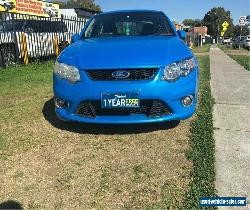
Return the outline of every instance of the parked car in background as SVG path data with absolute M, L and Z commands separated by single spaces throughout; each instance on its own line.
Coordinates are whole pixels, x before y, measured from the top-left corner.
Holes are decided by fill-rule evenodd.
M 250 50 L 250 35 L 246 36 L 246 37 L 243 42 L 243 47 L 249 50 Z
M 10 2 L 7 0 L 0 0 L 0 6 L 4 8 L 5 11 L 8 11 L 14 9 L 15 7 L 13 3 L 14 2 Z
M 246 39 L 246 37 L 244 36 L 240 36 L 236 37 L 232 44 L 232 47 L 235 48 L 243 47 L 244 39 Z
M 230 45 L 232 43 L 232 39 L 230 38 L 225 38 L 222 40 L 222 44 L 225 45 Z
M 45 3 L 45 7 L 43 9 L 45 14 L 47 14 L 51 17 L 57 17 L 59 12 L 58 9 L 57 9 L 52 5 L 54 4 L 49 3 Z
M 67 27 L 64 22 L 60 21 L 50 21 L 45 19 L 41 20 L 31 19 L 15 19 L 15 20 L 0 22 L 0 58 L 1 62 L 0 66 L 4 64 L 6 66 L 10 65 L 16 62 L 16 50 L 20 54 L 17 56 L 22 57 L 21 50 L 22 42 L 21 38 L 22 32 L 25 33 L 26 37 L 28 52 L 29 57 L 33 58 L 49 56 L 54 55 L 54 39 L 57 34 L 59 43 L 59 44 L 63 43 L 65 40 L 69 39 L 69 35 Z
M 199 70 L 196 58 L 185 42 L 185 32 L 176 30 L 170 20 L 163 12 L 155 11 L 134 10 L 104 13 L 94 16 L 80 35 L 75 35 L 72 39 L 73 43 L 62 52 L 55 65 L 53 74 L 54 82 L 55 111 L 59 118 L 66 121 L 75 121 L 89 123 L 148 123 L 187 119 L 195 113 L 198 89 L 198 78 Z

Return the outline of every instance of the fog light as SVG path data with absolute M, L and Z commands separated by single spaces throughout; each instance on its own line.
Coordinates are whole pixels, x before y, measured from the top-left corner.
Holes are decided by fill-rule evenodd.
M 55 104 L 56 108 L 64 109 L 65 108 L 68 106 L 68 102 L 60 98 L 56 98 L 55 100 Z
M 188 95 L 190 96 L 187 96 L 182 99 L 182 103 L 184 107 L 187 107 L 192 105 L 194 97 L 192 95 Z

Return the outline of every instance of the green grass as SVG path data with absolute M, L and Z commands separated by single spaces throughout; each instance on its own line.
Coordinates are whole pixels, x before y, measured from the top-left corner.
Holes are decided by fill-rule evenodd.
M 235 54 L 240 53 L 248 53 L 248 50 L 245 49 L 241 47 L 240 49 L 234 49 L 232 46 L 219 44 L 217 46 L 223 51 L 226 53 L 237 53 Z
M 250 71 L 250 56 L 246 55 L 228 55 L 232 58 L 246 69 L 246 70 Z
M 17 200 L 23 205 L 24 209 L 79 209 L 83 208 L 110 209 L 178 209 L 182 204 L 190 182 L 191 163 L 185 155 L 189 148 L 189 143 L 188 139 L 190 120 L 183 121 L 177 126 L 170 127 L 168 123 L 160 125 L 148 125 L 104 126 L 69 123 L 64 123 L 58 120 L 54 113 L 52 83 L 52 76 L 53 62 L 47 62 L 7 68 L 0 70 L 0 156 L 1 166 L 0 171 L 1 187 L 6 190 L 0 190 L 0 200 L 3 201 L 7 198 L 12 198 Z
M 206 44 L 201 47 L 195 47 L 193 50 L 194 53 L 204 53 L 209 52 L 211 44 L 210 46 L 210 44 Z
M 219 44 L 217 46 L 233 59 L 241 65 L 247 70 L 250 71 L 250 56 L 249 52 L 245 49 L 243 48 L 237 49 L 233 49 L 232 47 Z
M 0 115 L 0 150 L 4 151 L 0 155 L 0 159 L 5 158 L 5 154 L 12 154 L 14 151 L 22 148 L 25 149 L 32 147 L 38 144 L 38 141 L 34 141 L 32 132 L 29 132 L 24 129 L 24 124 L 28 125 L 30 122 L 30 129 L 36 126 L 32 123 L 37 122 L 37 118 L 41 113 L 41 108 L 46 97 L 51 97 L 50 95 L 52 88 L 52 76 L 53 62 L 45 62 L 47 63 L 32 64 L 25 66 L 10 67 L 5 69 L 0 69 L 0 102 L 1 106 Z M 43 141 L 43 137 L 39 140 Z
M 34 64 L 0 70 L 0 160 L 3 164 L 0 175 L 5 191 L 0 193 L 0 200 L 4 200 L 7 196 L 16 198 L 23 204 L 24 208 L 59 209 L 81 208 L 81 207 L 102 209 L 107 208 L 117 209 L 121 208 L 134 209 L 190 209 L 198 207 L 198 198 L 203 195 L 213 195 L 214 189 L 214 148 L 212 124 L 212 101 L 209 84 L 209 57 L 199 57 L 201 72 L 199 105 L 195 119 L 192 123 L 191 130 L 190 142 L 188 136 L 190 132 L 190 120 L 183 121 L 177 126 L 170 129 L 166 125 L 160 126 L 125 126 L 115 128 L 62 123 L 56 117 L 53 111 L 52 93 L 52 74 L 53 62 Z M 190 149 L 190 143 L 193 149 L 188 154 L 189 161 L 185 155 Z M 185 208 L 181 206 L 186 198 Z M 52 196 L 58 197 L 60 201 Z M 51 195 L 51 200 L 47 201 Z
M 217 45 L 222 51 L 226 52 L 230 50 L 234 50 L 233 49 L 231 46 L 219 44 Z
M 215 144 L 213 136 L 213 118 L 212 113 L 214 101 L 211 94 L 210 83 L 210 72 L 209 59 L 208 55 L 203 57 L 199 57 L 200 71 L 200 82 L 199 99 L 199 103 L 195 119 L 191 124 L 191 130 L 190 141 L 192 146 L 192 150 L 188 154 L 189 159 L 193 162 L 192 180 L 184 208 L 187 209 L 200 209 L 199 204 L 199 197 L 206 196 L 210 197 L 215 196 L 215 187 L 214 183 L 215 179 Z

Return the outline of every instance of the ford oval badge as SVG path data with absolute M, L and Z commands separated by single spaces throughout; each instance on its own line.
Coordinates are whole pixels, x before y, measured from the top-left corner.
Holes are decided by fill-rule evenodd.
M 116 78 L 117 79 L 125 79 L 129 77 L 130 76 L 130 72 L 123 70 L 119 70 L 117 71 L 116 71 L 112 73 L 112 77 Z

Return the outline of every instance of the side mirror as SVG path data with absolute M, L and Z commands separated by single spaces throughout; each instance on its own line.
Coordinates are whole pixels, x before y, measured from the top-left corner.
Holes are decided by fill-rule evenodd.
M 78 41 L 79 39 L 80 41 L 80 35 L 78 34 L 74 34 L 71 39 L 71 43 L 74 43 Z
M 186 38 L 186 32 L 183 30 L 178 30 L 177 32 L 179 36 L 182 40 L 185 40 Z

